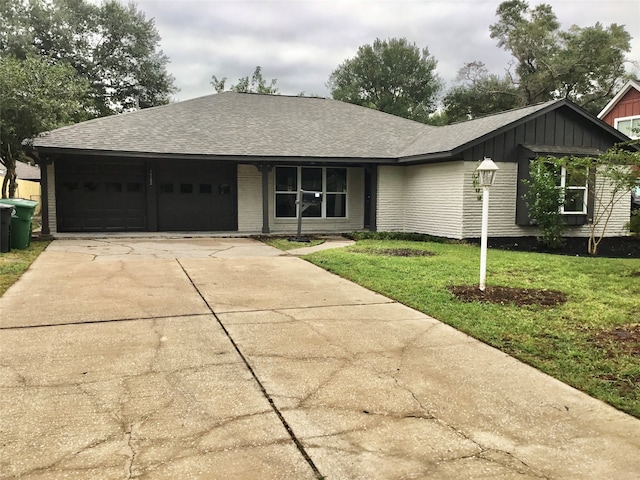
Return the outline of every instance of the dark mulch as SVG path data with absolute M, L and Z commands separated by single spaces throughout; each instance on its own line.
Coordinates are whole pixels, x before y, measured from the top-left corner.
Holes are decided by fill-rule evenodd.
M 488 248 L 521 251 L 538 252 L 572 256 L 589 256 L 588 251 L 588 238 L 567 237 L 564 247 L 557 249 L 550 249 L 541 244 L 536 237 L 509 237 L 507 238 L 488 238 Z M 612 237 L 603 239 L 598 248 L 597 257 L 621 258 L 640 258 L 640 237 L 628 236 L 630 237 Z M 475 239 L 471 242 L 480 244 L 479 239 Z
M 459 300 L 467 302 L 472 302 L 476 301 L 500 304 L 514 304 L 520 306 L 530 305 L 551 306 L 561 304 L 566 302 L 566 295 L 560 291 L 496 286 L 487 286 L 483 292 L 476 286 L 453 286 L 448 288 Z
M 413 257 L 422 256 L 431 256 L 436 255 L 432 252 L 423 250 L 413 249 L 408 249 L 404 248 L 402 249 L 383 249 L 367 250 L 366 253 L 369 254 L 381 255 L 392 256 Z
M 603 348 L 608 349 L 608 347 L 614 346 L 618 349 L 623 351 L 628 354 L 636 356 L 640 356 L 640 323 L 634 323 L 636 324 L 631 324 L 614 327 L 613 329 L 603 331 L 595 336 L 595 340 L 598 345 Z

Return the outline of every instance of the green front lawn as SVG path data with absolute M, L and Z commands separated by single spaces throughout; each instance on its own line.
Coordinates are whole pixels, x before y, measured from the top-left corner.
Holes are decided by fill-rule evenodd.
M 566 293 L 567 303 L 553 307 L 503 305 L 477 302 L 465 303 L 453 296 L 446 287 L 477 284 L 479 272 L 479 247 L 470 245 L 386 240 L 362 240 L 352 247 L 318 252 L 304 257 L 310 262 L 443 321 L 559 379 L 636 417 L 640 416 L 640 259 L 617 259 L 561 256 L 545 254 L 488 250 L 487 285 L 557 290 Z M 433 252 L 433 256 L 400 256 L 381 255 L 379 251 L 392 249 L 421 249 Z
M 24 250 L 13 249 L 7 253 L 0 253 L 0 297 L 16 281 L 46 247 L 51 242 L 45 241 L 32 241 L 29 247 Z

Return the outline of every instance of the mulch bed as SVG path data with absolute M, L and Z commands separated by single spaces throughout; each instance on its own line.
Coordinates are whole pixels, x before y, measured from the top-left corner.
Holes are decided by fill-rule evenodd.
M 606 349 L 609 345 L 614 345 L 619 349 L 630 355 L 640 356 L 640 323 L 635 323 L 616 327 L 610 330 L 603 331 L 595 336 L 595 340 L 599 346 Z
M 431 256 L 436 255 L 432 252 L 423 250 L 413 249 L 408 249 L 381 249 L 369 250 L 365 253 L 371 254 L 391 256 L 413 257 L 422 256 Z
M 519 306 L 532 305 L 537 305 L 549 307 L 564 303 L 566 302 L 566 295 L 562 292 L 551 290 L 530 289 L 498 286 L 488 286 L 482 292 L 477 285 L 474 286 L 453 286 L 448 288 L 460 301 L 471 302 L 478 301 L 499 304 L 514 304 Z
M 536 237 L 501 238 L 496 237 L 488 239 L 488 247 L 498 249 L 547 253 L 572 256 L 590 256 L 587 251 L 588 247 L 588 239 L 584 238 L 570 237 L 566 238 L 565 245 L 557 249 L 550 249 L 541 244 Z M 640 237 L 634 236 L 627 237 L 612 237 L 603 239 L 598 248 L 596 257 L 623 258 L 640 258 Z M 473 239 L 473 243 L 480 243 L 479 239 Z

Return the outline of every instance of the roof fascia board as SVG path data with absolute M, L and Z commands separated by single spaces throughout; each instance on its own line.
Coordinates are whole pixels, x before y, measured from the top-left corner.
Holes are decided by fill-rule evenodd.
M 619 101 L 623 97 L 633 88 L 640 91 L 640 84 L 636 80 L 630 79 L 622 88 L 607 104 L 600 112 L 597 116 L 600 120 L 607 115 Z
M 68 155 L 114 157 L 121 158 L 152 159 L 199 160 L 222 161 L 231 161 L 241 163 L 314 163 L 343 164 L 347 163 L 370 164 L 397 164 L 397 158 L 372 158 L 350 157 L 315 157 L 293 156 L 267 156 L 245 155 L 209 155 L 187 154 L 144 152 L 119 151 L 41 147 L 34 147 L 42 157 Z

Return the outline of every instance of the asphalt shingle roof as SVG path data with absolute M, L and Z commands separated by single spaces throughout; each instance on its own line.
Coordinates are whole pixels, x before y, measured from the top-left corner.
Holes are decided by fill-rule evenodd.
M 427 125 L 359 106 L 323 98 L 278 96 L 224 92 L 181 102 L 119 115 L 100 118 L 54 130 L 34 139 L 35 149 L 52 149 L 145 154 L 194 155 L 213 157 L 282 157 L 384 159 L 414 158 L 453 150 L 543 110 L 558 102 L 549 102 L 513 110 L 461 123 L 439 127 Z
M 34 147 L 131 152 L 200 155 L 382 158 L 394 158 L 420 135 L 433 127 L 370 109 L 322 98 L 275 96 L 224 92 L 181 102 L 119 115 L 96 119 L 52 131 L 34 140 Z
M 418 138 L 416 142 L 401 152 L 399 157 L 407 157 L 451 151 L 466 144 L 531 115 L 552 105 L 559 101 L 548 102 L 512 110 L 446 126 L 438 127 L 436 131 L 430 131 Z

